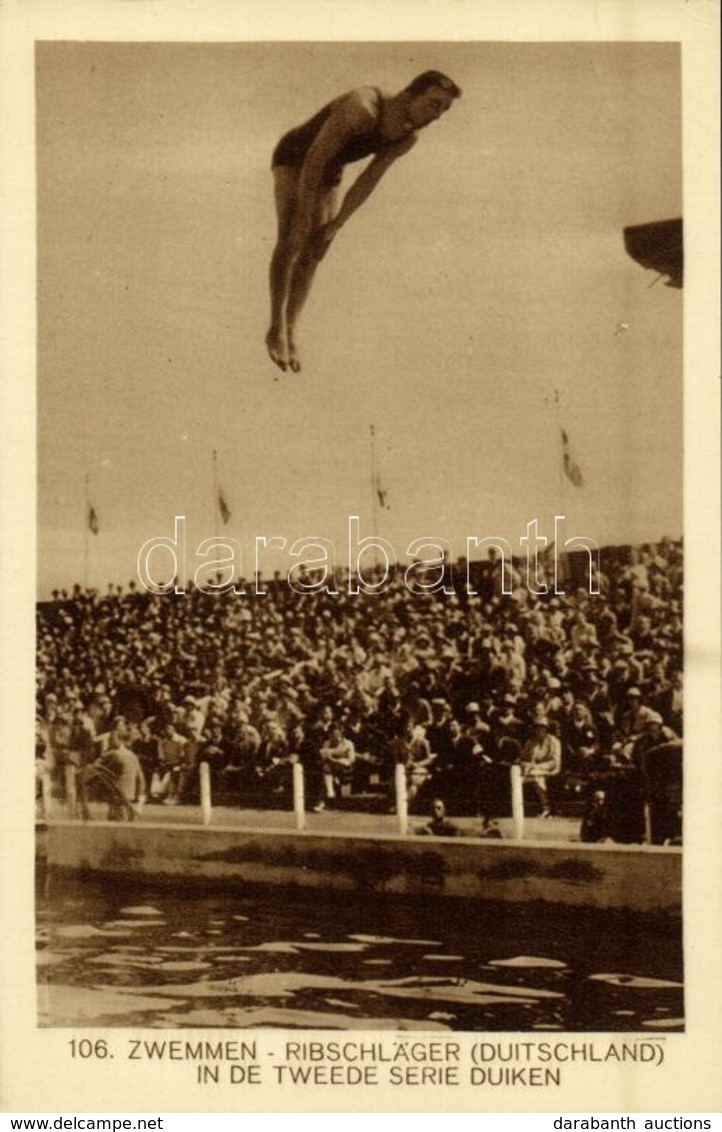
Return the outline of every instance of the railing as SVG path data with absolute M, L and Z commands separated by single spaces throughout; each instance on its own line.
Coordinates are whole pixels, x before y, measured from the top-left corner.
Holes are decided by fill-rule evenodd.
M 395 810 L 399 835 L 407 835 L 409 831 L 408 788 L 408 779 L 406 767 L 401 763 L 397 763 L 395 769 L 394 782 Z M 524 815 L 523 778 L 521 768 L 517 763 L 510 766 L 513 839 L 522 840 L 524 835 Z M 296 829 L 300 831 L 306 829 L 305 784 L 303 764 L 295 762 L 292 769 L 293 799 L 293 808 Z M 201 823 L 208 826 L 212 819 L 212 799 L 210 769 L 208 763 L 202 762 L 199 767 Z
M 102 800 L 110 806 L 112 815 L 121 820 L 133 820 L 135 813 L 133 805 L 124 798 L 113 782 L 110 774 L 102 769 L 92 766 L 80 771 L 72 764 L 64 768 L 64 799 L 62 803 L 54 796 L 51 773 L 47 771 L 42 776 L 43 809 L 47 819 L 62 816 L 87 820 L 90 816 L 87 794 L 88 787 L 94 783 L 101 785 L 108 796 Z M 401 762 L 395 766 L 394 785 L 395 809 L 398 833 L 405 836 L 409 831 L 408 777 L 406 767 Z M 514 763 L 510 768 L 513 838 L 519 840 L 524 838 L 524 826 L 523 778 L 520 766 Z M 292 768 L 293 808 L 296 829 L 302 832 L 306 827 L 305 780 L 303 764 L 295 762 Z M 213 807 L 210 766 L 206 761 L 199 764 L 200 823 L 206 827 L 212 823 Z
M 46 768 L 41 778 L 42 808 L 37 812 L 48 820 L 65 819 L 86 821 L 105 814 L 103 807 L 107 806 L 107 819 L 115 821 L 132 821 L 141 813 L 145 798 L 133 802 L 125 797 L 110 768 L 101 764 L 91 764 L 81 769 L 70 763 L 52 772 Z M 379 820 L 379 830 L 406 836 L 415 830 L 410 828 L 410 805 L 415 786 L 404 763 L 395 765 L 392 782 L 388 784 L 387 792 L 361 795 L 357 814 L 375 812 L 379 802 L 390 816 Z M 235 795 L 231 803 L 222 785 L 215 786 L 209 762 L 202 762 L 198 768 L 198 792 L 192 791 L 193 801 L 184 807 L 183 821 L 194 820 L 191 812 L 194 808 L 202 826 L 208 826 L 213 822 L 214 788 L 219 791 L 215 803 L 223 809 L 230 804 L 238 809 L 276 810 L 278 799 L 258 797 L 253 793 L 246 797 Z M 505 836 L 519 842 L 525 839 L 525 808 L 524 797 L 525 777 L 521 765 L 512 762 L 507 768 L 509 775 L 509 791 L 506 803 L 495 814 L 505 816 Z M 283 810 L 291 809 L 296 831 L 307 829 L 306 779 L 303 764 L 295 761 L 285 785 Z M 636 835 L 628 836 L 625 829 L 622 836 L 612 835 L 597 839 L 640 844 L 681 844 L 680 838 L 663 840 L 661 835 L 654 836 L 655 799 L 648 796 L 643 799 L 643 810 L 639 815 L 640 830 Z M 354 810 L 350 784 L 344 782 L 337 793 L 348 801 L 339 808 L 349 811 Z M 499 836 L 498 821 L 491 826 L 484 822 L 478 836 Z M 475 836 L 471 823 L 457 831 L 464 836 Z M 373 831 L 373 823 L 363 822 L 361 828 Z M 312 828 L 320 828 L 313 816 Z M 394 803 L 389 812 L 390 792 Z M 452 825 L 457 815 L 450 813 Z M 462 808 L 462 818 L 469 813 Z M 428 791 L 428 802 L 434 796 Z M 433 831 L 427 826 L 423 832 Z M 366 808 L 370 801 L 372 811 Z M 432 780 L 428 784 L 433 790 Z

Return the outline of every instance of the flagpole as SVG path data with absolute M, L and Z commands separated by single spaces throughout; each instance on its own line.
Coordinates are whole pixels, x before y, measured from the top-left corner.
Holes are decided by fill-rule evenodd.
M 218 523 L 219 501 L 219 485 L 217 467 L 217 450 L 213 448 L 212 455 L 212 471 L 213 511 L 214 518 L 213 527 L 214 539 L 218 540 Z
M 374 424 L 370 424 L 370 431 L 371 463 L 371 486 L 372 508 L 372 532 L 375 540 L 378 536 L 378 501 L 378 474 L 376 453 L 375 430 Z
M 213 449 L 212 457 L 213 479 L 213 532 L 216 548 L 219 541 L 219 528 L 218 523 L 220 508 L 219 485 L 217 463 L 217 450 Z
M 564 481 L 563 460 L 563 450 L 562 452 L 562 460 L 558 461 L 558 476 L 559 486 L 560 514 L 565 515 Z M 555 418 L 557 442 L 560 443 L 562 435 L 562 430 L 560 416 L 560 401 L 559 390 L 554 390 Z
M 561 546 L 557 547 L 555 553 L 555 589 L 558 589 L 557 582 L 565 583 L 567 578 L 567 564 L 564 535 L 565 531 L 565 518 L 564 463 L 564 452 L 562 447 L 560 454 L 561 458 L 557 458 L 558 472 L 558 495 L 560 503 L 559 515 L 563 517 L 558 529 L 561 537 Z M 562 429 L 560 417 L 560 400 L 559 389 L 554 389 L 556 442 L 558 446 L 562 444 Z M 557 563 L 559 574 L 557 578 Z
M 89 476 L 87 472 L 84 477 L 84 524 L 83 522 L 84 536 L 83 565 L 83 587 L 87 593 L 89 578 L 89 550 L 90 516 L 89 483 Z

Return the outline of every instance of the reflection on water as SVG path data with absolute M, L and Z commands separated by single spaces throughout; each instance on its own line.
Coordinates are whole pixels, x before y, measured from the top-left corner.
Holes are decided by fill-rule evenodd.
M 400 903 L 347 896 L 343 899 L 274 893 L 238 896 L 164 890 L 52 877 L 38 886 L 38 979 L 41 1026 L 238 1027 L 500 1031 L 675 1031 L 683 1028 L 681 930 L 617 914 L 503 906 Z

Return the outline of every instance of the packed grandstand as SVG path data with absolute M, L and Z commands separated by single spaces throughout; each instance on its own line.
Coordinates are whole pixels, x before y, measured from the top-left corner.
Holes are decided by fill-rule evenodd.
M 102 593 L 77 586 L 37 605 L 37 767 L 61 788 L 65 766 L 103 765 L 125 783 L 130 802 L 143 795 L 150 806 L 198 800 L 198 764 L 209 763 L 214 797 L 232 805 L 288 805 L 293 762 L 303 763 L 308 807 L 393 805 L 394 767 L 406 765 L 412 809 L 426 813 L 432 798 L 444 798 L 448 814 L 491 817 L 509 810 L 509 764 L 520 763 L 529 786 L 528 806 L 544 814 L 576 807 L 589 814 L 586 840 L 644 841 L 644 805 L 653 795 L 659 825 L 654 841 L 680 839 L 683 630 L 682 544 L 665 539 L 655 545 L 602 551 L 597 593 L 590 592 L 584 561 L 571 558 L 563 592 L 533 593 L 519 569 L 512 568 L 511 594 L 502 593 L 499 560 L 448 571 L 447 592 L 414 592 L 399 577 L 377 593 L 299 593 L 277 574 L 258 594 L 213 594 L 190 586 L 183 595 L 150 593 L 133 583 Z

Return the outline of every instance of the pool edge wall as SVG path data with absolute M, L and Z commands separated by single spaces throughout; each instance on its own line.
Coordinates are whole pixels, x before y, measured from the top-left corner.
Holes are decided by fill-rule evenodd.
M 179 885 L 184 881 L 242 892 L 244 887 L 289 888 L 368 895 L 389 894 L 412 897 L 520 903 L 543 902 L 580 908 L 616 909 L 681 917 L 682 852 L 679 848 L 490 840 L 354 835 L 161 824 L 49 822 L 42 832 L 46 864 L 50 869 Z

